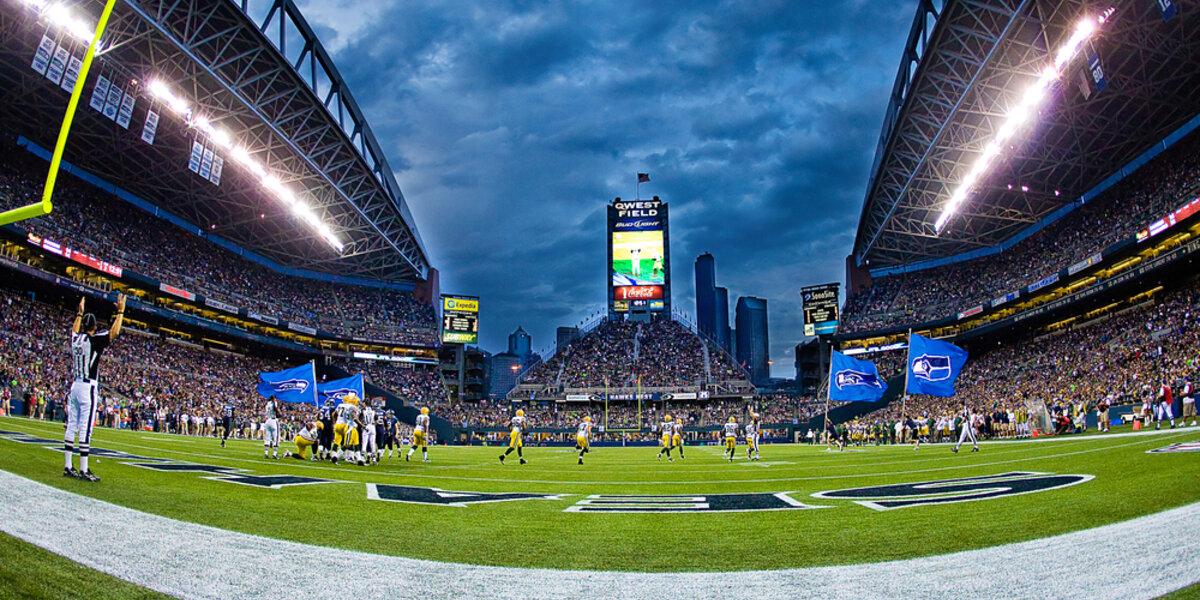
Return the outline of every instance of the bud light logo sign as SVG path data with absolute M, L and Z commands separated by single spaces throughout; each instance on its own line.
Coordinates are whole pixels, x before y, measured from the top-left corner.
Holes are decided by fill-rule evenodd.
M 289 379 L 270 383 L 271 387 L 278 393 L 297 392 L 303 392 L 309 387 L 309 382 L 304 379 Z
M 867 386 L 883 389 L 883 384 L 875 374 L 848 369 L 837 371 L 835 376 L 836 386 L 839 388 L 843 388 L 858 386 Z
M 655 231 L 663 229 L 661 219 L 627 219 L 614 222 L 613 231 Z
M 949 379 L 952 373 L 951 361 L 948 356 L 931 355 L 924 354 L 912 360 L 912 373 L 914 377 L 927 381 L 935 382 Z

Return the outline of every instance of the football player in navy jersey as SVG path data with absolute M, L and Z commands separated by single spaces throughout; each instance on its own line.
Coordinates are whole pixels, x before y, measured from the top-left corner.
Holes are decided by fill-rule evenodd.
M 318 459 L 329 459 L 334 437 L 334 399 L 327 399 L 318 412 L 318 418 L 316 424 L 319 431 L 318 442 L 318 450 L 317 455 Z
M 230 436 L 234 428 L 234 414 L 235 408 L 231 402 L 228 402 L 222 406 L 223 420 L 223 435 L 221 443 L 222 448 L 226 447 L 226 442 Z

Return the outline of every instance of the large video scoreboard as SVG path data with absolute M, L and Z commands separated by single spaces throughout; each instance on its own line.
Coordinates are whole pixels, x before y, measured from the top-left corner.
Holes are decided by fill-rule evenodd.
M 839 283 L 826 284 L 801 288 L 804 318 L 804 336 L 827 335 L 836 333 L 839 317 L 838 299 Z
M 478 344 L 478 336 L 479 297 L 473 297 L 442 295 L 442 342 L 447 343 Z
M 670 313 L 670 276 L 668 206 L 657 197 L 652 199 L 627 201 L 617 198 L 608 207 L 608 220 L 609 312 L 617 314 L 656 312 Z

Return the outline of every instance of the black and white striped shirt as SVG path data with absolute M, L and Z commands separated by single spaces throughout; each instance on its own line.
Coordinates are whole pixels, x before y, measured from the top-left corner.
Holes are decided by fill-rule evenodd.
M 108 332 L 91 335 L 83 333 L 72 333 L 71 343 L 72 361 L 72 373 L 75 380 L 98 381 L 98 371 L 100 356 L 110 343 L 110 337 Z

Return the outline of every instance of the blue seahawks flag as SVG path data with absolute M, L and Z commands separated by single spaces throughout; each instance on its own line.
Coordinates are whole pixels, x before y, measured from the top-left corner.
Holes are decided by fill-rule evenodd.
M 887 386 L 880 376 L 876 367 L 873 362 L 855 359 L 833 350 L 831 365 L 829 399 L 839 401 L 865 401 L 874 402 L 880 400 L 883 396 Z
M 955 382 L 968 357 L 967 351 L 947 342 L 927 338 L 914 334 L 910 336 L 907 378 L 907 393 L 948 397 L 955 396 Z
M 354 376 L 318 384 L 318 393 L 322 398 L 334 400 L 335 404 L 340 403 L 348 394 L 353 393 L 361 399 L 365 397 L 364 386 L 364 379 L 362 373 Z
M 259 374 L 260 382 L 257 387 L 257 392 L 265 398 L 274 395 L 279 401 L 296 403 L 303 402 L 311 402 L 315 404 L 317 399 L 317 385 L 315 379 L 315 365 L 310 362 L 294 368 L 278 372 L 264 372 Z

